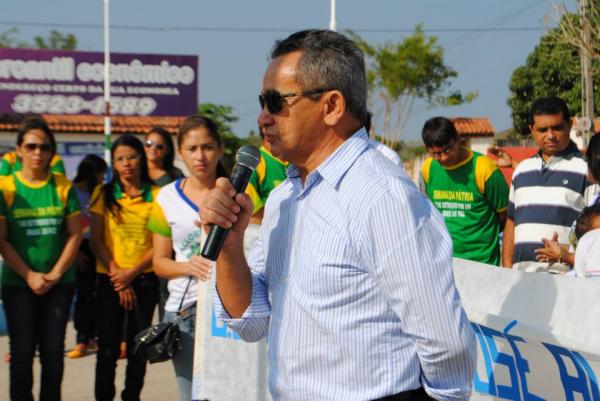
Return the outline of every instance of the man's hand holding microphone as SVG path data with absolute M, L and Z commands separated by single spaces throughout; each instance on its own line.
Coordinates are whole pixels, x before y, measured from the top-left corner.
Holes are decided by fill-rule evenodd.
M 253 204 L 249 197 L 244 193 L 252 172 L 260 160 L 260 154 L 257 148 L 253 146 L 247 145 L 239 149 L 236 155 L 236 163 L 230 179 L 222 177 L 217 180 L 215 187 L 204 198 L 200 206 L 200 215 L 201 223 L 208 235 L 201 252 L 202 257 L 211 260 L 217 260 L 216 284 L 218 293 L 227 312 L 233 318 L 240 318 L 250 304 L 252 292 L 252 278 L 243 251 L 244 232 L 249 223 L 253 208 Z

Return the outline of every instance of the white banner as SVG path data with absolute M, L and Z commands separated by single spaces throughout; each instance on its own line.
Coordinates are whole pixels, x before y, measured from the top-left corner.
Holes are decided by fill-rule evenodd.
M 266 339 L 256 343 L 248 343 L 244 341 L 221 321 L 216 319 L 212 303 L 211 290 L 214 286 L 214 273 L 209 283 L 200 283 L 198 292 L 195 334 L 194 365 L 192 400 L 227 401 L 271 401 L 267 380 L 268 374 L 267 351 Z M 247 231 L 245 236 L 249 239 L 248 247 L 259 233 L 256 226 Z M 206 234 L 202 230 L 201 245 L 206 239 Z
M 600 372 L 600 280 L 595 280 L 503 269 L 455 258 L 454 265 L 455 279 L 460 292 L 463 304 L 477 336 L 478 356 L 472 400 L 508 400 L 541 401 L 567 400 L 600 401 L 598 379 Z
M 500 268 L 460 259 L 454 259 L 454 274 L 464 307 L 476 333 L 478 352 L 477 368 L 474 378 L 473 400 L 558 401 L 600 401 L 598 378 L 600 374 L 600 280 L 584 279 L 540 273 L 530 273 Z M 253 401 L 270 400 L 267 384 L 267 358 L 265 341 L 253 344 L 245 343 L 221 322 L 215 319 L 209 288 L 213 283 L 201 286 L 197 313 L 193 400 L 228 401 L 248 400 Z
M 197 306 L 195 341 L 193 386 L 192 395 L 192 400 L 229 401 L 263 401 L 270 400 L 267 383 L 267 346 L 264 340 L 257 343 L 249 343 L 245 342 L 222 322 L 216 319 L 213 309 L 210 289 L 214 282 L 200 285 Z

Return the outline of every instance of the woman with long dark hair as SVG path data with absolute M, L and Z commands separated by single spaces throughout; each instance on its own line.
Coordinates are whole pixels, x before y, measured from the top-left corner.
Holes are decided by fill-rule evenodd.
M 179 322 L 182 349 L 174 356 L 173 362 L 182 401 L 187 401 L 191 399 L 195 323 L 195 308 L 198 280 L 206 281 L 210 277 L 211 264 L 199 256 L 200 228 L 194 223 L 198 218 L 198 207 L 206 193 L 214 187 L 217 178 L 228 175 L 220 161 L 223 151 L 223 144 L 216 125 L 211 119 L 200 116 L 187 117 L 179 128 L 178 139 L 178 151 L 191 175 L 186 178 L 181 178 L 162 188 L 156 199 L 148 228 L 153 231 L 155 271 L 159 276 L 168 280 L 169 297 L 166 303 L 164 321 L 173 321 L 178 315 L 185 314 L 185 319 Z
M 143 143 L 132 135 L 123 135 L 113 143 L 111 150 L 113 172 L 111 182 L 95 188 L 90 207 L 91 246 L 97 259 L 96 270 L 98 274 L 96 291 L 98 348 L 96 370 L 95 395 L 97 401 L 111 401 L 115 395 L 115 369 L 120 350 L 125 315 L 129 314 L 127 321 L 127 335 L 128 349 L 132 349 L 134 336 L 143 329 L 149 326 L 158 297 L 158 281 L 152 269 L 152 234 L 146 229 L 153 203 L 159 189 L 149 177 Z M 128 353 L 125 386 L 121 395 L 122 401 L 139 400 L 146 369 L 146 363 Z
M 166 185 L 178 178 L 184 177 L 182 171 L 174 166 L 175 151 L 171 134 L 166 130 L 159 126 L 153 126 L 144 137 L 144 144 L 147 158 L 149 175 L 156 185 L 161 187 Z
M 35 352 L 39 350 L 41 366 L 40 400 L 60 400 L 64 363 L 63 356 L 65 331 L 74 288 L 75 273 L 71 266 L 74 260 L 82 237 L 81 230 L 80 207 L 73 185 L 62 175 L 50 172 L 50 163 L 56 151 L 55 138 L 43 119 L 29 118 L 24 121 L 17 135 L 16 150 L 23 169 L 0 178 L 0 253 L 4 259 L 2 273 L 2 296 L 7 320 L 10 348 L 10 396 L 13 401 L 32 401 L 33 372 L 32 368 Z
M 92 193 L 96 186 L 101 184 L 108 165 L 101 157 L 90 153 L 84 157 L 79 164 L 73 183 L 82 209 L 83 237 L 75 262 L 76 272 L 76 296 L 74 316 L 74 323 L 77 333 L 76 346 L 66 355 L 70 358 L 78 358 L 86 355 L 89 347 L 94 348 L 95 334 L 95 318 L 94 307 L 96 276 L 95 266 L 96 262 L 90 246 L 89 213 L 89 205 Z

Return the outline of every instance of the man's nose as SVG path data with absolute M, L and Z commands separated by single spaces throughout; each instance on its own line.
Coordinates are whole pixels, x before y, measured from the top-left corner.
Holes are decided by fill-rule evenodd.
M 273 118 L 272 114 L 268 111 L 266 107 L 262 108 L 260 113 L 257 119 L 258 124 L 260 127 L 269 126 L 273 124 Z

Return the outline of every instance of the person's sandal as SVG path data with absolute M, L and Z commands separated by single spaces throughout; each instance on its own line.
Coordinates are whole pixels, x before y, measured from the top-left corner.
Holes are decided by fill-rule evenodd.
M 67 357 L 72 359 L 79 358 L 83 357 L 83 356 L 87 355 L 87 345 L 83 343 L 78 343 L 72 350 L 67 353 Z
M 124 340 L 120 345 L 120 350 L 119 359 L 126 359 L 127 357 L 127 344 Z

